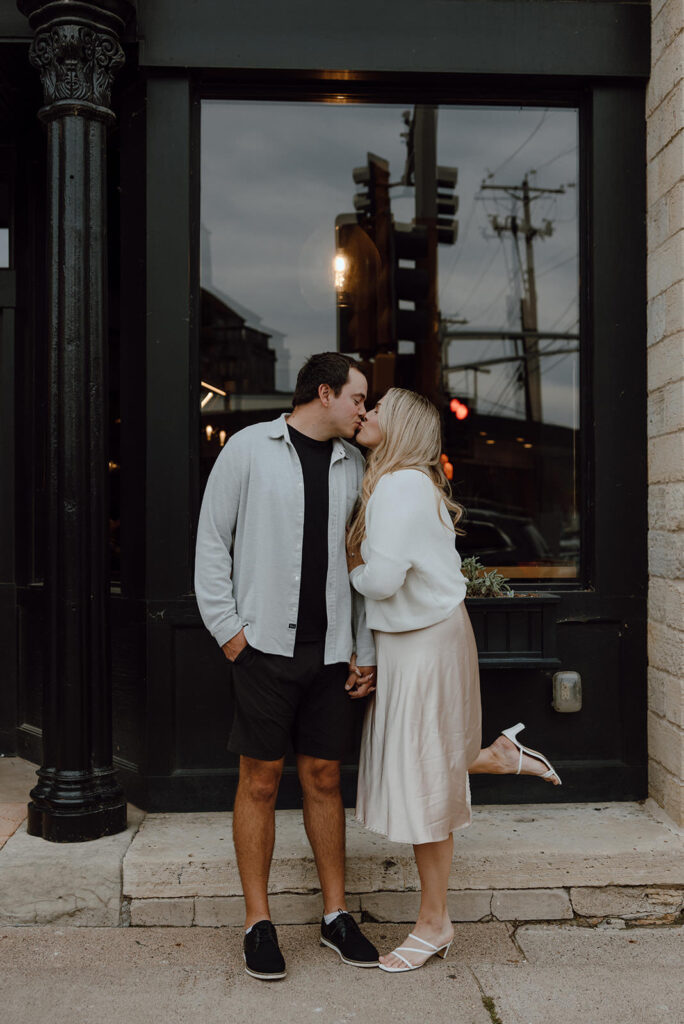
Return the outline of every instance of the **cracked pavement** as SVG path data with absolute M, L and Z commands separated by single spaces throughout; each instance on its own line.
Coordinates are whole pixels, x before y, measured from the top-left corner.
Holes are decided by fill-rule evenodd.
M 495 922 L 456 925 L 455 939 L 446 961 L 434 959 L 421 969 L 403 977 L 344 966 L 332 951 L 319 947 L 316 925 L 279 927 L 278 932 L 289 974 L 282 982 L 263 983 L 244 975 L 241 949 L 242 929 L 17 927 L 0 929 L 1 992 L 3 1017 L 12 1024 L 32 1024 L 38 1018 L 49 1018 L 52 1024 L 117 1024 L 123 1018 L 131 1024 L 179 1024 L 193 1018 L 204 1024 L 240 1024 L 260 1020 L 302 1024 L 319 1021 L 329 1024 L 423 1024 L 557 1024 L 676 1024 L 683 1019 L 684 927 L 586 928 L 574 924 L 513 926 Z M 383 951 L 400 943 L 408 930 L 403 925 L 365 924 L 364 931 Z

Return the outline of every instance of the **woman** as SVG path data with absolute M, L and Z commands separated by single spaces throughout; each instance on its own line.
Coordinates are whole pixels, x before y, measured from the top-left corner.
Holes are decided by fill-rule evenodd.
M 348 534 L 348 561 L 352 586 L 365 597 L 367 622 L 376 635 L 377 685 L 365 684 L 366 692 L 376 691 L 365 717 L 360 759 L 356 817 L 365 826 L 398 842 L 413 843 L 421 884 L 421 905 L 417 924 L 402 947 L 380 958 L 380 968 L 393 973 L 419 968 L 433 955 L 445 956 L 454 935 L 446 904 L 449 871 L 453 854 L 453 831 L 471 823 L 469 772 L 539 774 L 558 785 L 561 781 L 544 756 L 521 746 L 515 738 L 522 725 L 506 730 L 491 747 L 481 751 L 481 715 L 477 648 L 464 602 L 466 587 L 455 542 L 455 526 L 463 511 L 453 500 L 441 464 L 441 428 L 438 410 L 423 396 L 393 387 L 367 416 L 356 439 L 370 450 L 359 508 Z

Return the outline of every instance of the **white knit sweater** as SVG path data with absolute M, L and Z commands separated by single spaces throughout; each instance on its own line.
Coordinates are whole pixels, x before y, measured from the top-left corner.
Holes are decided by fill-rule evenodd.
M 382 476 L 368 502 L 366 510 L 366 536 L 360 548 L 365 564 L 352 570 L 350 577 L 353 587 L 366 598 L 366 617 L 369 628 L 386 632 L 402 632 L 426 627 L 446 619 L 465 598 L 466 582 L 461 570 L 461 560 L 455 546 L 455 531 L 443 499 L 431 480 L 419 470 L 407 469 Z

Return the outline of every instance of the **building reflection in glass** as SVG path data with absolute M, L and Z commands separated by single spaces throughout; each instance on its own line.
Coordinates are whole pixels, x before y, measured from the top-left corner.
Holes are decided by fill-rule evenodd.
M 580 553 L 579 405 L 578 126 L 576 110 L 440 107 L 436 114 L 436 161 L 458 171 L 459 226 L 454 245 L 438 245 L 435 266 L 434 376 L 445 423 L 445 456 L 453 468 L 453 491 L 468 510 L 467 536 L 459 539 L 459 549 L 516 578 L 577 578 Z M 315 351 L 350 345 L 340 340 L 335 287 L 335 220 L 344 214 L 367 226 L 352 172 L 376 152 L 388 166 L 390 223 L 414 225 L 418 208 L 407 146 L 412 112 L 393 105 L 204 102 L 202 124 L 202 264 L 200 368 L 202 403 L 201 459 L 203 483 L 225 437 L 257 420 L 269 419 L 290 408 L 294 377 L 305 358 Z M 375 351 L 353 346 L 377 394 L 390 384 L 417 388 L 425 378 L 425 347 L 387 331 L 384 320 Z M 402 299 L 397 310 L 415 311 L 414 303 Z

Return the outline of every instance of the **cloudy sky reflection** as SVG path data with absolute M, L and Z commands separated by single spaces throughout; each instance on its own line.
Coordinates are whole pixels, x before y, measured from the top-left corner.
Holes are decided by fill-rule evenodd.
M 251 324 L 283 333 L 290 353 L 290 379 L 278 379 L 279 387 L 290 388 L 299 365 L 314 351 L 335 347 L 335 301 L 331 278 L 335 215 L 352 211 L 352 171 L 372 151 L 390 161 L 392 181 L 401 177 L 405 158 L 401 106 L 241 103 L 205 100 L 202 113 L 202 282 L 243 310 L 251 310 Z M 539 328 L 575 334 L 578 329 L 578 112 L 566 109 L 441 107 L 438 116 L 438 162 L 459 168 L 460 230 L 456 246 L 439 248 L 441 315 L 467 319 L 469 329 L 519 328 L 520 273 L 510 234 L 499 240 L 491 227 L 488 215 L 513 213 L 513 201 L 502 193 L 480 192 L 482 181 L 518 186 L 527 172 L 533 184 L 550 189 L 566 185 L 565 195 L 542 197 L 533 203 L 533 223 L 540 226 L 545 217 L 553 222 L 554 235 L 535 242 Z M 576 427 L 578 356 L 561 354 L 542 359 L 544 420 Z M 522 417 L 522 394 L 514 379 L 514 364 L 506 364 L 478 377 L 478 406 L 481 412 Z M 451 344 L 450 364 L 510 355 L 513 343 L 460 341 Z M 395 220 L 410 221 L 413 215 L 413 190 L 392 189 Z M 453 373 L 450 381 L 452 392 L 472 392 L 472 374 Z M 573 347 L 570 342 L 541 341 L 541 352 Z

